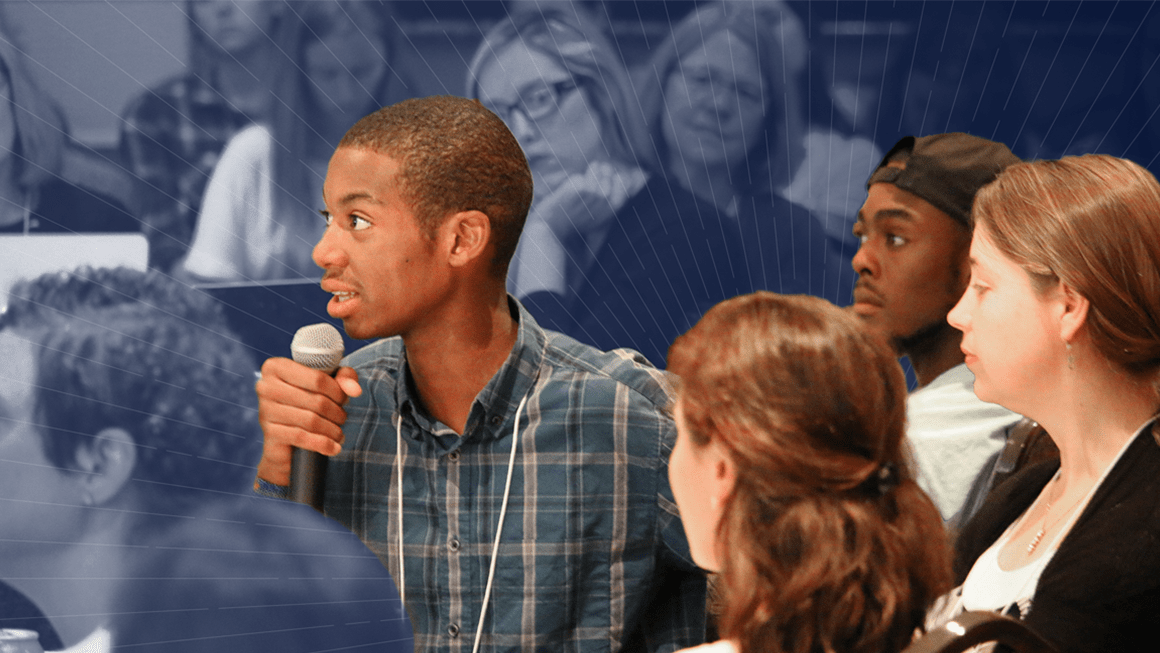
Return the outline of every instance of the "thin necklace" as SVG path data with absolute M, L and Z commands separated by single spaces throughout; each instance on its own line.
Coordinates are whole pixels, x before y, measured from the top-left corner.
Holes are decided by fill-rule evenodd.
M 1070 514 L 1084 497 L 1082 496 L 1074 502 L 1069 509 L 1055 519 L 1049 526 L 1047 523 L 1047 519 L 1057 497 L 1051 500 L 1047 503 L 1041 527 L 1032 539 L 1027 548 L 1027 555 L 1031 556 L 1044 537 L 1049 528 L 1053 528 L 1065 517 Z M 1053 480 L 1054 485 L 1053 490 L 1057 490 L 1059 484 L 1060 474 L 1058 471 Z

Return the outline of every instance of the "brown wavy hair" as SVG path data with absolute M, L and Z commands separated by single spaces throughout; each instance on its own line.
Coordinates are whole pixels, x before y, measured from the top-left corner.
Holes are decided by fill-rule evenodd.
M 1114 366 L 1140 382 L 1152 384 L 1157 393 L 1157 406 L 1160 410 L 1160 184 L 1152 174 L 1134 162 L 1105 155 L 1088 155 L 1022 163 L 1009 167 L 996 180 L 979 191 L 971 215 L 997 249 L 1022 267 L 1030 276 L 1036 289 L 1042 291 L 1062 281 L 1090 302 L 1086 324 L 1096 349 Z M 1153 425 L 1153 433 L 1160 438 L 1160 424 Z
M 720 441 L 735 465 L 736 481 L 724 505 L 717 535 L 720 547 L 721 635 L 739 643 L 742 652 L 878 652 L 902 650 L 921 626 L 928 606 L 951 586 L 950 549 L 938 510 L 915 483 L 904 439 L 906 383 L 893 351 L 853 316 L 818 297 L 780 295 L 764 291 L 731 299 L 714 307 L 669 349 L 668 367 L 680 377 L 679 393 L 685 422 L 695 446 Z

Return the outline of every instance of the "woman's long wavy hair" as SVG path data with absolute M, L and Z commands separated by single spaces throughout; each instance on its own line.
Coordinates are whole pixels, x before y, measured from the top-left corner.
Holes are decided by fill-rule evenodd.
M 939 512 L 915 482 L 904 440 L 906 383 L 892 350 L 852 315 L 817 297 L 779 295 L 765 291 L 732 299 L 715 306 L 669 349 L 668 368 L 679 376 L 684 420 L 695 446 L 720 441 L 735 464 L 735 484 L 726 499 L 718 529 L 722 600 L 721 635 L 738 643 L 743 653 L 768 652 L 801 653 L 878 653 L 903 650 L 922 623 L 928 606 L 950 587 L 950 550 Z

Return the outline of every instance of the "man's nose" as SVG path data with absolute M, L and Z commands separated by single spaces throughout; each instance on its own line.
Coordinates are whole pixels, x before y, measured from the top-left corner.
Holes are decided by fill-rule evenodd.
M 314 248 L 312 254 L 312 259 L 320 268 L 327 269 L 344 266 L 346 262 L 345 253 L 338 242 L 341 237 L 341 230 L 332 225 L 328 225 L 324 231 L 321 238 Z
M 878 271 L 877 257 L 872 251 L 871 247 L 867 242 L 863 242 L 851 260 L 851 264 L 854 270 L 858 275 L 875 276 Z

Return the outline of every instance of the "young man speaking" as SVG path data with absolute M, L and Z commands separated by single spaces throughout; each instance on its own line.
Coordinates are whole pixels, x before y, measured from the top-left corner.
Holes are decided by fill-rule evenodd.
M 259 491 L 280 494 L 288 482 L 291 446 L 331 454 L 324 511 L 356 532 L 391 570 L 411 616 L 417 650 L 449 651 L 494 650 L 671 651 L 704 641 L 705 580 L 692 564 L 667 481 L 667 462 L 675 427 L 666 412 L 671 392 L 663 376 L 631 351 L 601 352 L 541 328 L 505 290 L 506 271 L 532 198 L 532 180 L 524 154 L 501 120 L 477 102 L 450 96 L 406 100 L 361 119 L 343 138 L 331 160 L 323 191 L 328 225 L 313 258 L 325 271 L 321 286 L 334 295 L 327 309 L 355 339 L 386 338 L 350 355 L 335 379 L 282 358 L 266 361 L 257 387 L 266 448 L 258 469 Z

